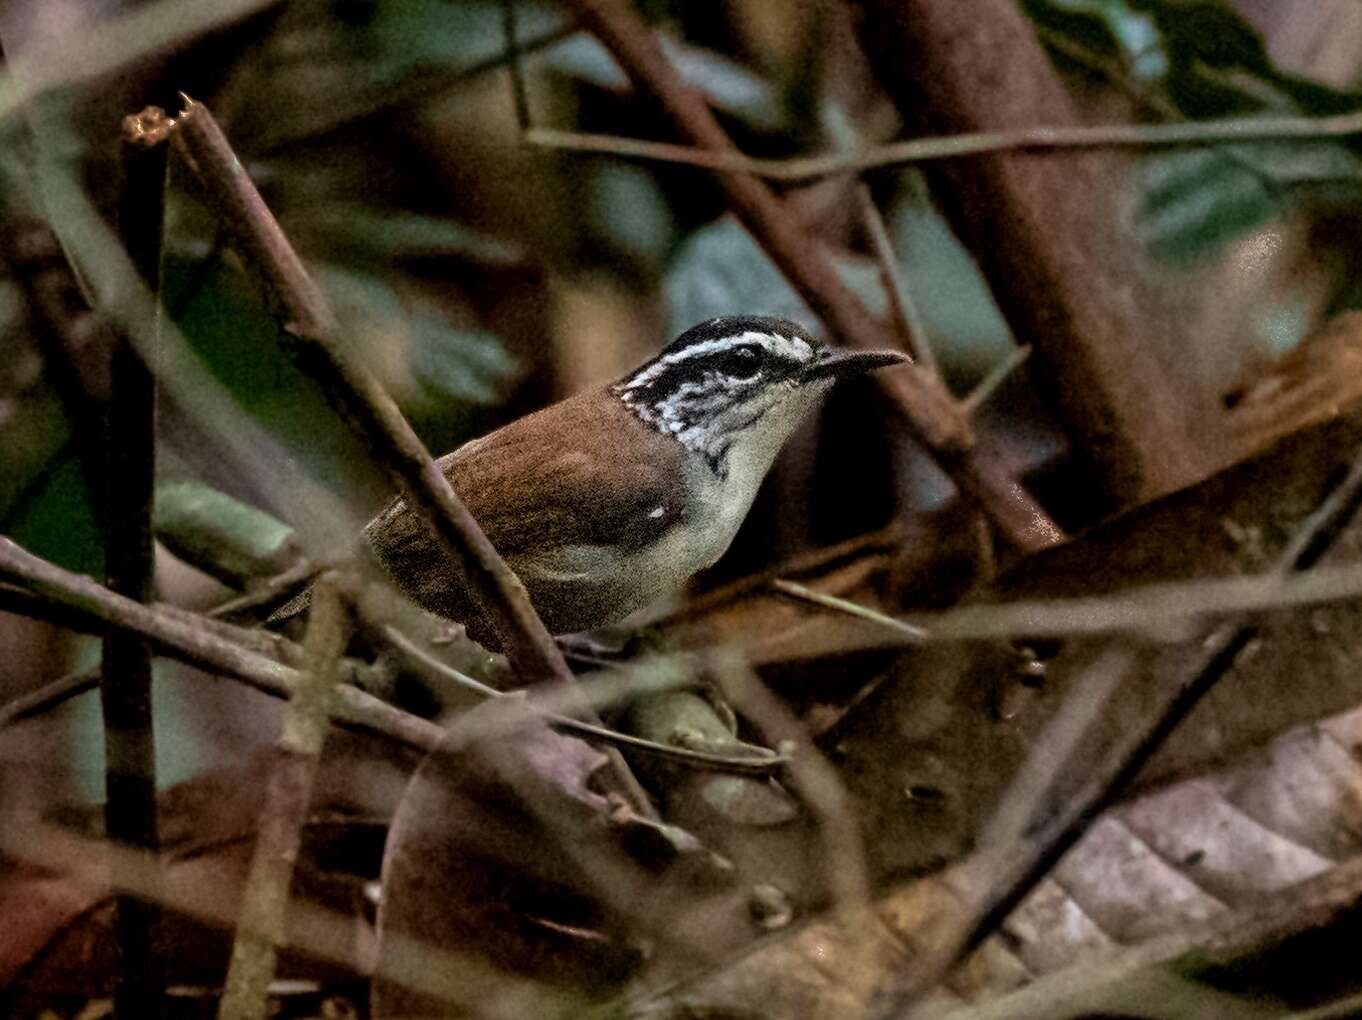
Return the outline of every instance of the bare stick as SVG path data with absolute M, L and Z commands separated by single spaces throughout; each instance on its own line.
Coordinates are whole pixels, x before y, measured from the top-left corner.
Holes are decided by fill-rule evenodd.
M 100 687 L 100 670 L 92 669 L 70 673 L 31 692 L 6 702 L 0 709 L 0 731 L 20 721 L 43 714 L 73 698 Z M 43 602 L 35 597 L 35 602 Z
M 975 448 L 973 430 L 937 377 L 909 365 L 877 377 L 914 434 L 918 436 L 964 493 L 976 500 L 1011 543 L 1024 550 L 1035 550 L 1063 541 L 1064 533 L 1017 481 L 997 455 Z M 792 210 L 759 179 L 746 174 L 724 174 L 717 180 L 733 210 L 812 309 L 845 344 L 863 349 L 893 346 L 893 334 L 869 314 L 820 253 Z M 651 31 L 626 0 L 574 0 L 582 22 L 596 34 L 639 88 L 651 96 L 681 133 L 697 146 L 716 153 L 733 154 L 735 148 L 700 96 L 683 81 Z
M 973 390 L 960 401 L 960 406 L 969 414 L 974 415 L 1009 375 L 1027 361 L 1033 349 L 1028 345 L 1015 347 L 989 371 Z
M 283 940 L 285 914 L 293 872 L 328 723 L 327 703 L 337 680 L 337 667 L 350 631 L 348 613 L 332 575 L 322 576 L 314 588 L 304 646 L 306 664 L 285 712 L 282 733 L 268 783 L 258 833 L 218 1015 L 221 1020 L 265 1020 L 269 985 L 274 976 L 278 944 Z
M 805 602 L 861 619 L 886 629 L 913 643 L 920 643 L 930 638 L 929 632 L 913 624 L 900 620 L 861 604 L 810 588 L 802 584 L 781 578 L 775 578 L 770 582 L 773 589 Z
M 114 593 L 86 577 L 68 572 L 33 555 L 0 535 L 0 576 L 24 585 L 69 609 L 73 609 L 107 626 L 142 634 L 151 641 L 157 652 L 214 672 L 233 677 L 269 695 L 288 698 L 298 682 L 298 670 L 239 644 L 185 613 L 184 618 L 159 608 L 150 607 Z M 341 686 L 335 691 L 333 709 L 339 720 L 423 751 L 435 750 L 444 732 L 439 726 L 400 710 L 352 686 Z M 221 622 L 203 621 L 223 628 Z
M 608 135 L 570 132 L 536 128 L 526 133 L 525 140 L 536 146 L 693 166 L 728 174 L 741 174 L 789 183 L 808 182 L 827 177 L 932 161 L 1004 152 L 1070 150 L 1122 147 L 1146 148 L 1223 143 L 1344 138 L 1362 134 L 1362 113 L 1351 113 L 1320 117 L 1237 117 L 1154 125 L 1124 124 L 1081 126 L 1033 127 L 913 139 L 870 148 L 865 151 L 778 159 L 749 156 L 733 150 L 715 150 L 699 143 L 694 147 Z
M 863 220 L 872 242 L 884 287 L 900 331 L 913 358 L 925 370 L 939 377 L 940 373 L 932 349 L 928 332 L 899 267 L 886 226 L 868 186 L 863 182 L 855 189 Z
M 142 603 L 153 595 L 154 563 L 151 523 L 155 468 L 155 388 L 153 376 L 126 339 L 120 338 L 113 347 L 102 488 L 105 511 L 105 572 L 108 589 Z M 155 748 L 152 706 L 151 644 L 140 635 L 114 630 L 103 636 L 101 699 L 105 748 L 105 827 L 109 839 L 154 852 L 158 850 Z M 133 264 L 155 292 L 158 288 L 166 162 L 164 145 L 165 115 L 152 107 L 123 121 L 123 152 L 125 179 L 120 199 L 119 227 Z M 114 992 L 115 1016 L 121 1020 L 159 1016 L 163 1008 L 164 981 L 156 948 L 161 911 L 155 899 L 120 897 L 115 900 L 114 932 L 120 960 Z M 152 306 L 152 315 L 159 315 L 159 304 Z
M 288 351 L 304 372 L 319 380 L 327 396 L 404 495 L 410 509 L 426 522 L 436 543 L 468 581 L 478 603 L 502 641 L 508 660 L 524 682 L 548 681 L 570 687 L 575 681 L 559 650 L 533 608 L 522 583 L 500 557 L 427 450 L 376 378 L 338 345 L 339 328 L 324 297 L 238 161 L 225 136 L 207 108 L 187 98 L 173 138 L 228 225 L 235 232 L 249 261 L 263 273 L 275 298 L 283 306 L 290 334 L 298 341 Z M 648 799 L 616 751 L 609 754 L 618 784 L 640 812 L 651 814 Z
M 82 630 L 100 632 L 115 629 L 146 637 L 158 653 L 234 678 L 272 696 L 289 698 L 298 681 L 298 671 L 285 663 L 305 661 L 305 654 L 291 641 L 265 632 L 237 627 L 166 605 L 150 607 L 128 602 L 94 582 L 35 557 L 0 536 L 0 578 L 10 578 L 32 587 L 34 592 L 11 592 L 20 599 L 0 602 L 0 607 Z M 567 716 L 553 710 L 553 698 L 544 703 L 531 703 L 555 727 L 612 748 L 624 748 L 665 758 L 695 768 L 744 774 L 767 774 L 784 766 L 784 757 L 756 747 L 749 753 L 717 754 L 661 744 Z M 360 689 L 342 686 L 334 694 L 339 721 L 423 751 L 433 750 L 443 732 L 439 726 L 391 706 Z M 458 685 L 481 699 L 505 694 L 430 656 L 393 626 L 380 624 L 377 630 L 418 676 L 441 683 Z M 48 710 L 101 684 L 97 670 L 68 675 L 0 707 L 0 729 Z M 338 666 L 343 683 L 370 686 L 376 682 L 378 668 L 352 659 L 342 659 Z M 567 707 L 579 699 L 575 696 L 556 699 Z M 0 585 L 0 594 L 12 593 Z
M 262 619 L 266 614 L 265 610 L 273 610 L 288 597 L 292 597 L 318 570 L 317 565 L 306 559 L 300 559 L 297 563 L 278 573 L 255 584 L 247 591 L 215 606 L 209 612 L 210 616 L 218 618 L 238 618 L 258 612 L 256 619 Z

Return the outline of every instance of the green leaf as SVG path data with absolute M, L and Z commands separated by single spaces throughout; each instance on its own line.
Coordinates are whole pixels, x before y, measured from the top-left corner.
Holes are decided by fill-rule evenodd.
M 1027 0 L 1025 7 L 1031 16 L 1049 29 L 1071 38 L 1088 48 L 1105 55 L 1117 55 L 1133 76 L 1143 81 L 1155 81 L 1167 74 L 1169 62 L 1156 21 L 1147 14 L 1136 10 L 1125 0 Z
M 157 537 L 172 553 L 216 578 L 234 586 L 241 586 L 250 579 L 273 575 L 296 563 L 301 554 L 295 543 L 293 529 L 270 515 L 211 487 L 192 480 L 161 481 L 156 487 L 153 529 Z
M 238 268 L 218 259 L 206 264 L 170 256 L 165 261 L 165 290 L 168 306 L 178 310 L 177 320 L 188 343 L 210 375 L 223 385 L 243 411 L 277 436 L 297 463 L 296 467 L 340 495 L 363 491 L 376 477 L 367 453 L 333 412 L 316 384 L 299 373 L 280 346 L 280 327 L 261 301 L 257 290 Z M 174 452 L 178 437 L 172 433 L 164 438 Z M 193 450 L 185 458 L 190 463 L 201 462 Z
M 476 404 L 495 403 L 517 368 L 494 335 L 485 330 L 456 328 L 428 301 L 415 292 L 400 295 L 384 277 L 328 263 L 314 265 L 314 275 L 331 298 L 336 313 L 346 325 L 348 339 L 399 400 L 417 399 L 447 405 L 450 400 Z M 404 365 L 410 376 L 398 370 Z
M 1154 256 L 1175 261 L 1187 261 L 1215 255 L 1227 243 L 1258 227 L 1310 193 L 1305 189 L 1288 185 L 1362 179 L 1362 162 L 1344 147 L 1330 142 L 1261 144 L 1167 152 L 1147 157 L 1143 165 L 1144 198 L 1137 219 L 1137 232 Z M 1356 207 L 1362 198 L 1353 188 L 1345 199 Z
M 414 375 L 425 391 L 425 404 L 443 408 L 448 414 L 448 401 L 452 399 L 472 404 L 491 405 L 503 398 L 508 384 L 517 374 L 517 365 L 494 334 L 484 330 L 452 328 L 446 321 L 435 314 L 418 310 L 412 314 L 412 338 L 410 346 L 410 362 Z
M 963 368 L 968 374 L 979 374 L 1014 347 L 1012 336 L 976 265 L 925 197 L 920 194 L 900 203 L 890 225 L 903 276 L 925 323 L 935 352 L 946 369 Z M 665 281 L 672 335 L 704 319 L 722 315 L 763 314 L 793 319 L 821 335 L 824 328 L 753 239 L 735 219 L 726 216 L 695 232 L 679 249 Z M 876 317 L 889 315 L 889 303 L 878 266 L 869 257 L 831 252 L 829 258 L 842 281 Z
M 815 330 L 821 328 L 816 318 L 749 234 L 734 218 L 726 216 L 694 232 L 679 248 L 668 274 L 666 288 L 671 334 L 675 335 L 696 323 L 715 316 L 742 314 L 761 314 L 789 318 Z

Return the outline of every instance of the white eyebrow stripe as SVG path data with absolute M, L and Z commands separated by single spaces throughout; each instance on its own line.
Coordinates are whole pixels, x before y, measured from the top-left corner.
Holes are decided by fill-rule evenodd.
M 727 335 L 693 344 L 682 349 L 665 355 L 647 368 L 627 381 L 621 389 L 627 391 L 644 386 L 668 369 L 682 362 L 743 343 L 755 343 L 770 352 L 793 360 L 806 361 L 813 356 L 812 346 L 800 337 L 765 333 L 749 330 L 737 335 Z

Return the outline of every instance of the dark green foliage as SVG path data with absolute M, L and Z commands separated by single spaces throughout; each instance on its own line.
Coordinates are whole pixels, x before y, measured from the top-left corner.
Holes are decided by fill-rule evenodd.
M 1225 0 L 1027 0 L 1026 8 L 1053 43 L 1060 66 L 1095 80 L 1100 61 L 1114 62 L 1153 105 L 1189 119 L 1297 115 L 1326 116 L 1362 108 L 1362 93 L 1341 91 L 1275 67 L 1260 34 Z M 1145 191 L 1138 216 L 1142 237 L 1153 255 L 1176 261 L 1214 256 L 1228 243 L 1293 207 L 1325 199 L 1335 208 L 1357 209 L 1362 203 L 1362 187 L 1338 188 L 1339 182 L 1362 180 L 1362 168 L 1352 142 L 1323 140 L 1229 145 L 1150 153 L 1145 159 Z M 1080 61 L 1077 52 L 1092 53 L 1094 61 Z

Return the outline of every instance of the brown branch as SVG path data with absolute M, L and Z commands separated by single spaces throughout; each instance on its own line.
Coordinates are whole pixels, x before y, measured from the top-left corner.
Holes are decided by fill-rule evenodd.
M 161 607 L 150 607 L 110 591 L 88 578 L 74 574 L 32 555 L 7 538 L 0 536 L 0 576 L 51 600 L 67 610 L 76 610 L 99 625 L 141 634 L 151 642 L 158 653 L 233 678 L 274 697 L 289 697 L 299 681 L 298 670 L 224 636 L 229 625 Z M 336 689 L 333 709 L 339 721 L 427 752 L 437 747 L 443 731 L 439 726 L 402 711 L 361 690 L 347 685 Z
M 409 509 L 425 521 L 438 547 L 467 581 L 480 607 L 498 635 L 510 663 L 526 684 L 547 681 L 570 688 L 576 681 L 531 603 L 523 585 L 500 557 L 419 438 L 374 375 L 355 361 L 339 344 L 340 329 L 324 297 L 235 156 L 231 146 L 207 108 L 187 98 L 173 138 L 227 225 L 234 231 L 248 261 L 262 273 L 286 317 L 286 329 L 297 342 L 285 346 L 302 371 L 318 380 L 330 401 L 364 443 L 406 499 Z M 651 812 L 646 795 L 616 752 L 610 756 L 618 784 L 640 812 Z
M 0 608 L 94 634 L 118 629 L 147 637 L 158 653 L 239 680 L 269 695 L 288 698 L 299 677 L 294 665 L 306 662 L 304 650 L 284 637 L 254 628 L 243 628 L 164 604 L 148 607 L 122 599 L 98 584 L 33 556 L 0 536 Z M 622 748 L 663 758 L 697 769 L 746 774 L 769 774 L 785 765 L 784 757 L 756 747 L 745 753 L 708 753 L 654 742 L 567 716 L 554 709 L 580 702 L 578 694 L 538 699 L 532 705 L 553 727 L 612 748 Z M 428 752 L 442 731 L 437 725 L 386 704 L 363 689 L 387 686 L 385 669 L 345 657 L 339 667 L 344 686 L 335 693 L 340 722 Z M 376 620 L 373 632 L 398 653 L 412 673 L 447 690 L 452 684 L 482 700 L 504 694 L 424 652 L 396 627 Z M 70 674 L 0 706 L 0 728 L 36 716 L 100 685 L 98 670 Z M 32 590 L 10 588 L 3 578 L 29 586 Z
M 690 166 L 726 174 L 743 174 L 789 184 L 809 183 L 829 177 L 959 158 L 1005 153 L 1122 148 L 1150 148 L 1294 140 L 1337 139 L 1362 135 L 1362 112 L 1319 117 L 1235 117 L 1162 124 L 1057 125 L 963 132 L 894 142 L 851 153 L 834 153 L 782 158 L 749 156 L 736 150 L 718 151 L 702 146 L 688 146 L 613 135 L 533 128 L 526 132 L 523 140 L 538 147 Z M 1241 164 L 1258 176 L 1276 180 L 1265 169 L 1251 163 Z
M 906 367 L 877 377 L 910 427 L 965 493 L 977 500 L 1008 540 L 1023 550 L 1035 550 L 1062 541 L 1063 533 L 1033 498 L 1010 476 L 999 458 L 975 447 L 973 431 L 937 378 L 916 368 Z M 892 332 L 874 318 L 838 278 L 830 263 L 821 255 L 794 211 L 757 178 L 743 174 L 722 174 L 717 182 L 735 213 L 814 312 L 848 346 L 868 349 L 894 346 Z M 659 105 L 683 136 L 696 146 L 719 153 L 734 153 L 735 147 L 707 107 L 701 95 L 684 83 L 646 24 L 625 0 L 574 0 L 583 24 L 596 34 L 635 83 Z
M 338 677 L 337 667 L 350 632 L 349 614 L 333 575 L 324 575 L 314 588 L 304 645 L 305 661 L 300 680 L 286 708 L 276 761 L 272 763 L 250 869 L 243 892 L 241 912 L 218 1014 L 220 1020 L 263 1020 L 267 1013 L 269 984 L 274 977 L 278 946 L 283 940 L 285 915 L 293 874 L 328 722 L 327 704 Z

